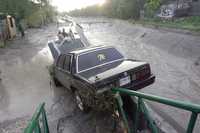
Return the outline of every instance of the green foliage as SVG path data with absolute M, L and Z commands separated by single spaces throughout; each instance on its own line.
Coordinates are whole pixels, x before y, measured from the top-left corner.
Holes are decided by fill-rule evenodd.
M 52 21 L 55 14 L 55 10 L 54 7 L 51 6 L 49 0 L 0 0 L 0 12 L 14 16 L 16 19 L 17 25 L 22 19 L 25 20 L 28 24 L 28 26 L 34 27 L 35 25 L 47 23 L 47 22 Z
M 159 0 L 148 0 L 147 5 L 150 9 L 155 10 L 160 6 L 161 1 Z
M 161 0 L 147 0 L 147 2 L 145 4 L 145 8 L 146 12 L 145 10 L 145 15 L 148 17 L 153 17 L 154 14 L 156 10 L 160 7 L 161 3 Z
M 33 12 L 31 15 L 26 18 L 26 22 L 29 28 L 30 27 L 40 27 L 43 23 L 43 18 L 44 12 L 42 10 L 38 10 L 38 11 Z
M 0 12 L 7 13 L 12 15 L 16 17 L 22 18 L 28 15 L 29 13 L 30 15 L 30 8 L 31 10 L 30 6 L 31 6 L 28 0 L 20 0 L 20 2 L 17 0 L 0 0 Z
M 92 6 L 88 6 L 87 8 L 77 9 L 74 10 L 68 13 L 71 15 L 74 16 L 102 16 L 104 13 L 103 7 L 101 7 L 98 5 L 94 5 Z
M 127 19 L 132 18 L 137 19 L 139 16 L 139 4 L 137 0 L 112 0 L 110 4 L 114 6 L 110 8 L 112 8 L 111 14 L 107 14 L 113 17 L 117 17 L 123 19 Z
M 99 5 L 95 5 L 80 9 L 77 9 L 69 12 L 68 14 L 74 16 L 104 16 L 115 17 L 123 19 L 127 19 L 132 18 L 136 19 L 139 18 L 139 13 L 140 11 L 139 6 L 140 8 L 139 1 L 137 0 L 107 0 L 107 1 L 104 5 L 100 6 Z
M 110 17 L 114 17 L 124 19 L 139 19 L 140 17 L 140 11 L 145 9 L 147 13 L 145 13 L 151 17 L 160 6 L 161 2 L 161 0 L 107 0 L 105 4 L 102 6 L 97 5 L 91 6 L 81 9 L 74 10 L 70 12 L 69 11 L 69 15 L 76 16 L 97 16 L 101 15 Z
M 193 16 L 191 17 L 181 18 L 173 20 L 162 20 L 158 18 L 150 19 L 149 18 L 141 21 L 138 21 L 139 23 L 147 25 L 150 25 L 162 27 L 174 28 L 178 29 L 182 29 L 198 32 L 200 32 L 200 17 L 198 16 Z

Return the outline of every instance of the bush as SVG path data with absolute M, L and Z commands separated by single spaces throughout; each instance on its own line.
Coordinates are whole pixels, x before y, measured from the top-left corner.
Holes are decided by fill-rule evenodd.
M 147 1 L 144 6 L 145 10 L 145 16 L 148 17 L 154 17 L 155 12 L 158 10 L 161 4 L 161 0 L 147 0 Z
M 159 18 L 147 18 L 143 20 L 139 21 L 138 22 L 142 24 L 144 24 L 158 26 L 171 28 L 182 29 L 198 32 L 200 31 L 200 16 L 191 16 L 193 17 L 178 18 L 171 20 L 163 20 Z
M 26 18 L 25 19 L 28 27 L 31 28 L 39 28 L 43 23 L 44 15 L 43 11 L 39 10 L 40 11 L 37 11 L 33 13 L 29 16 Z

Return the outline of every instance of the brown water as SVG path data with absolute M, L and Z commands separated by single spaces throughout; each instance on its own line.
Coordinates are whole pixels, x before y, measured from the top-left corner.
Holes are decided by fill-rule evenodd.
M 2 72 L 0 76 L 3 79 L 0 82 L 0 132 L 3 132 L 3 129 L 11 131 L 10 127 L 16 126 L 16 122 L 25 120 L 30 118 L 38 104 L 42 102 L 46 102 L 46 107 L 50 121 L 50 123 L 54 128 L 60 119 L 58 118 L 62 118 L 61 127 L 63 128 L 62 132 L 70 132 L 74 133 L 82 130 L 82 132 L 92 132 L 95 128 L 89 124 L 88 120 L 92 114 L 87 116 L 77 111 L 71 93 L 64 88 L 56 88 L 50 85 L 50 79 L 47 68 L 52 62 L 51 55 L 47 47 L 47 41 L 53 39 L 57 32 L 55 25 L 51 25 L 42 29 L 32 29 L 28 31 L 24 39 L 18 38 L 12 42 L 4 49 L 0 49 L 0 69 Z M 156 75 L 156 83 L 149 87 L 142 89 L 141 91 L 167 97 L 170 98 L 200 104 L 200 40 L 199 36 L 194 36 L 183 34 L 146 28 L 136 25 L 129 24 L 128 22 L 117 20 L 101 18 L 78 18 L 77 20 L 83 27 L 88 38 L 92 45 L 113 45 L 118 48 L 121 52 L 129 58 L 137 59 L 149 62 L 152 68 L 152 72 Z M 183 132 L 189 118 L 189 113 L 187 112 L 168 107 L 158 104 L 152 104 L 151 102 L 152 109 L 164 118 L 162 122 L 170 122 L 178 132 Z M 198 121 L 195 132 L 198 133 L 200 126 L 200 122 Z M 89 125 L 80 126 L 84 123 Z M 76 127 L 78 122 L 78 128 Z

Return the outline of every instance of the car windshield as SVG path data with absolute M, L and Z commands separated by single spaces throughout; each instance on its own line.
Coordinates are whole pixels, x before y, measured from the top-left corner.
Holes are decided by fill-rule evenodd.
M 105 49 L 101 49 L 93 51 L 88 53 L 80 54 L 78 57 L 77 69 L 78 72 L 82 72 L 99 66 L 100 65 L 102 65 L 113 62 L 120 60 L 122 60 L 124 57 L 123 56 L 117 49 L 113 48 L 107 48 Z
M 84 47 L 84 45 L 81 41 L 80 39 L 76 39 L 78 40 L 73 40 L 71 41 L 65 40 L 62 45 L 59 46 L 59 51 L 60 49 L 61 53 L 67 53 L 76 49 Z

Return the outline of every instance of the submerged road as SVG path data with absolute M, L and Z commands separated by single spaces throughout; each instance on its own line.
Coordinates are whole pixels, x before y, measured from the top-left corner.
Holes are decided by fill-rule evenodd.
M 91 115 L 82 115 L 77 109 L 74 103 L 72 95 L 64 88 L 57 88 L 50 84 L 50 78 L 48 72 L 48 67 L 52 62 L 51 55 L 47 47 L 47 41 L 53 39 L 57 32 L 55 25 L 50 25 L 41 29 L 32 29 L 28 30 L 25 39 L 18 38 L 14 41 L 9 43 L 5 49 L 0 49 L 0 77 L 3 79 L 0 82 L 0 132 L 11 132 L 15 133 L 20 132 L 26 123 L 26 120 L 30 118 L 38 104 L 42 102 L 46 102 L 46 107 L 51 126 L 55 128 L 57 123 L 61 123 L 60 125 L 63 129 L 59 129 L 59 133 L 64 132 L 74 133 L 78 132 L 91 133 L 97 130 L 96 128 L 92 128 Z M 200 37 L 167 31 L 145 28 L 141 26 L 129 24 L 128 22 L 124 21 L 100 18 L 79 18 L 75 20 L 83 26 L 85 33 L 92 45 L 112 45 L 116 47 L 125 55 L 129 58 L 147 61 L 151 64 L 152 71 L 157 77 L 154 85 L 145 88 L 140 91 L 170 98 L 200 104 Z M 174 129 L 181 133 L 183 132 L 189 119 L 190 113 L 159 104 L 150 103 L 150 105 L 155 112 L 163 117 L 163 122 L 168 122 L 172 124 Z M 195 128 L 195 133 L 199 133 L 200 125 L 199 119 Z M 86 125 L 82 126 L 80 125 L 86 122 Z

